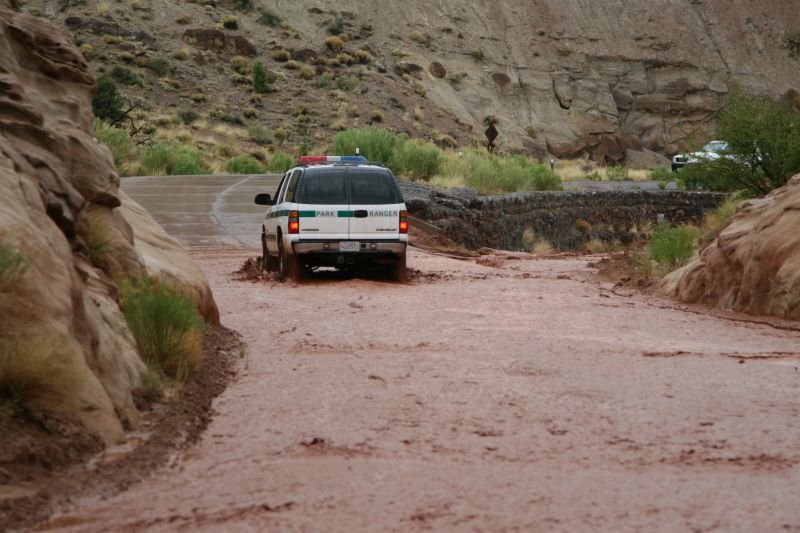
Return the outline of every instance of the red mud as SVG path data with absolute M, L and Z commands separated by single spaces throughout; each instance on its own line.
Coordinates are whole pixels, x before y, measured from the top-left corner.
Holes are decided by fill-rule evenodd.
M 375 280 L 318 277 L 300 285 L 234 274 L 251 252 L 219 251 L 195 254 L 210 279 L 225 324 L 239 331 L 248 345 L 244 374 L 214 403 L 217 413 L 200 442 L 145 482 L 106 500 L 84 499 L 72 513 L 55 518 L 43 528 L 76 531 L 133 530 L 163 531 L 366 530 L 690 530 L 767 531 L 800 529 L 800 331 L 792 324 L 711 315 L 648 295 L 614 290 L 614 283 L 597 281 L 588 263 L 598 257 L 537 259 L 519 254 L 484 254 L 480 263 L 414 252 L 408 257 L 414 280 L 404 285 Z

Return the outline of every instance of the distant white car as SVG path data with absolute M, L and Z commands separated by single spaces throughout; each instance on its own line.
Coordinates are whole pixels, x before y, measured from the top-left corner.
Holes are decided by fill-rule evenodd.
M 715 160 L 727 154 L 730 148 L 726 142 L 718 140 L 714 140 L 706 144 L 701 151 L 683 154 L 679 154 L 673 157 L 672 162 L 672 171 L 675 172 L 687 165 L 694 164 L 701 162 Z

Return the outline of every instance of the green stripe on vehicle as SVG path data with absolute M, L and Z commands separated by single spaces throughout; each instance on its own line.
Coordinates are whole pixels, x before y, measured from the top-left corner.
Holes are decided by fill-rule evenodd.
M 355 215 L 353 211 L 338 211 L 338 218 L 351 218 Z

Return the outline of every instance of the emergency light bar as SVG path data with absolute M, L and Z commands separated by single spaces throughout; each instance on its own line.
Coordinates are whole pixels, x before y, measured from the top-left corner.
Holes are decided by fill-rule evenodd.
M 367 163 L 367 160 L 364 156 L 356 155 L 354 156 L 301 156 L 297 162 L 301 165 L 310 165 L 330 163 Z

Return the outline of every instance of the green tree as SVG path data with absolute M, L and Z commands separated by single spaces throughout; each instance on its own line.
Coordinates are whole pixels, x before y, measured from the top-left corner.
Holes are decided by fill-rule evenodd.
M 739 190 L 750 196 L 761 196 L 785 184 L 792 176 L 800 171 L 800 112 L 790 108 L 765 96 L 734 95 L 719 115 L 717 134 L 718 138 L 728 143 L 728 154 L 701 166 L 692 174 L 701 174 L 700 182 L 707 188 L 725 190 Z
M 268 92 L 268 85 L 266 73 L 262 63 L 256 62 L 253 66 L 253 87 L 254 91 L 260 94 L 264 94 Z
M 112 124 L 119 122 L 124 116 L 124 108 L 126 102 L 120 93 L 115 82 L 108 75 L 104 74 L 97 79 L 97 92 L 93 99 L 92 103 L 94 115 L 98 118 Z

